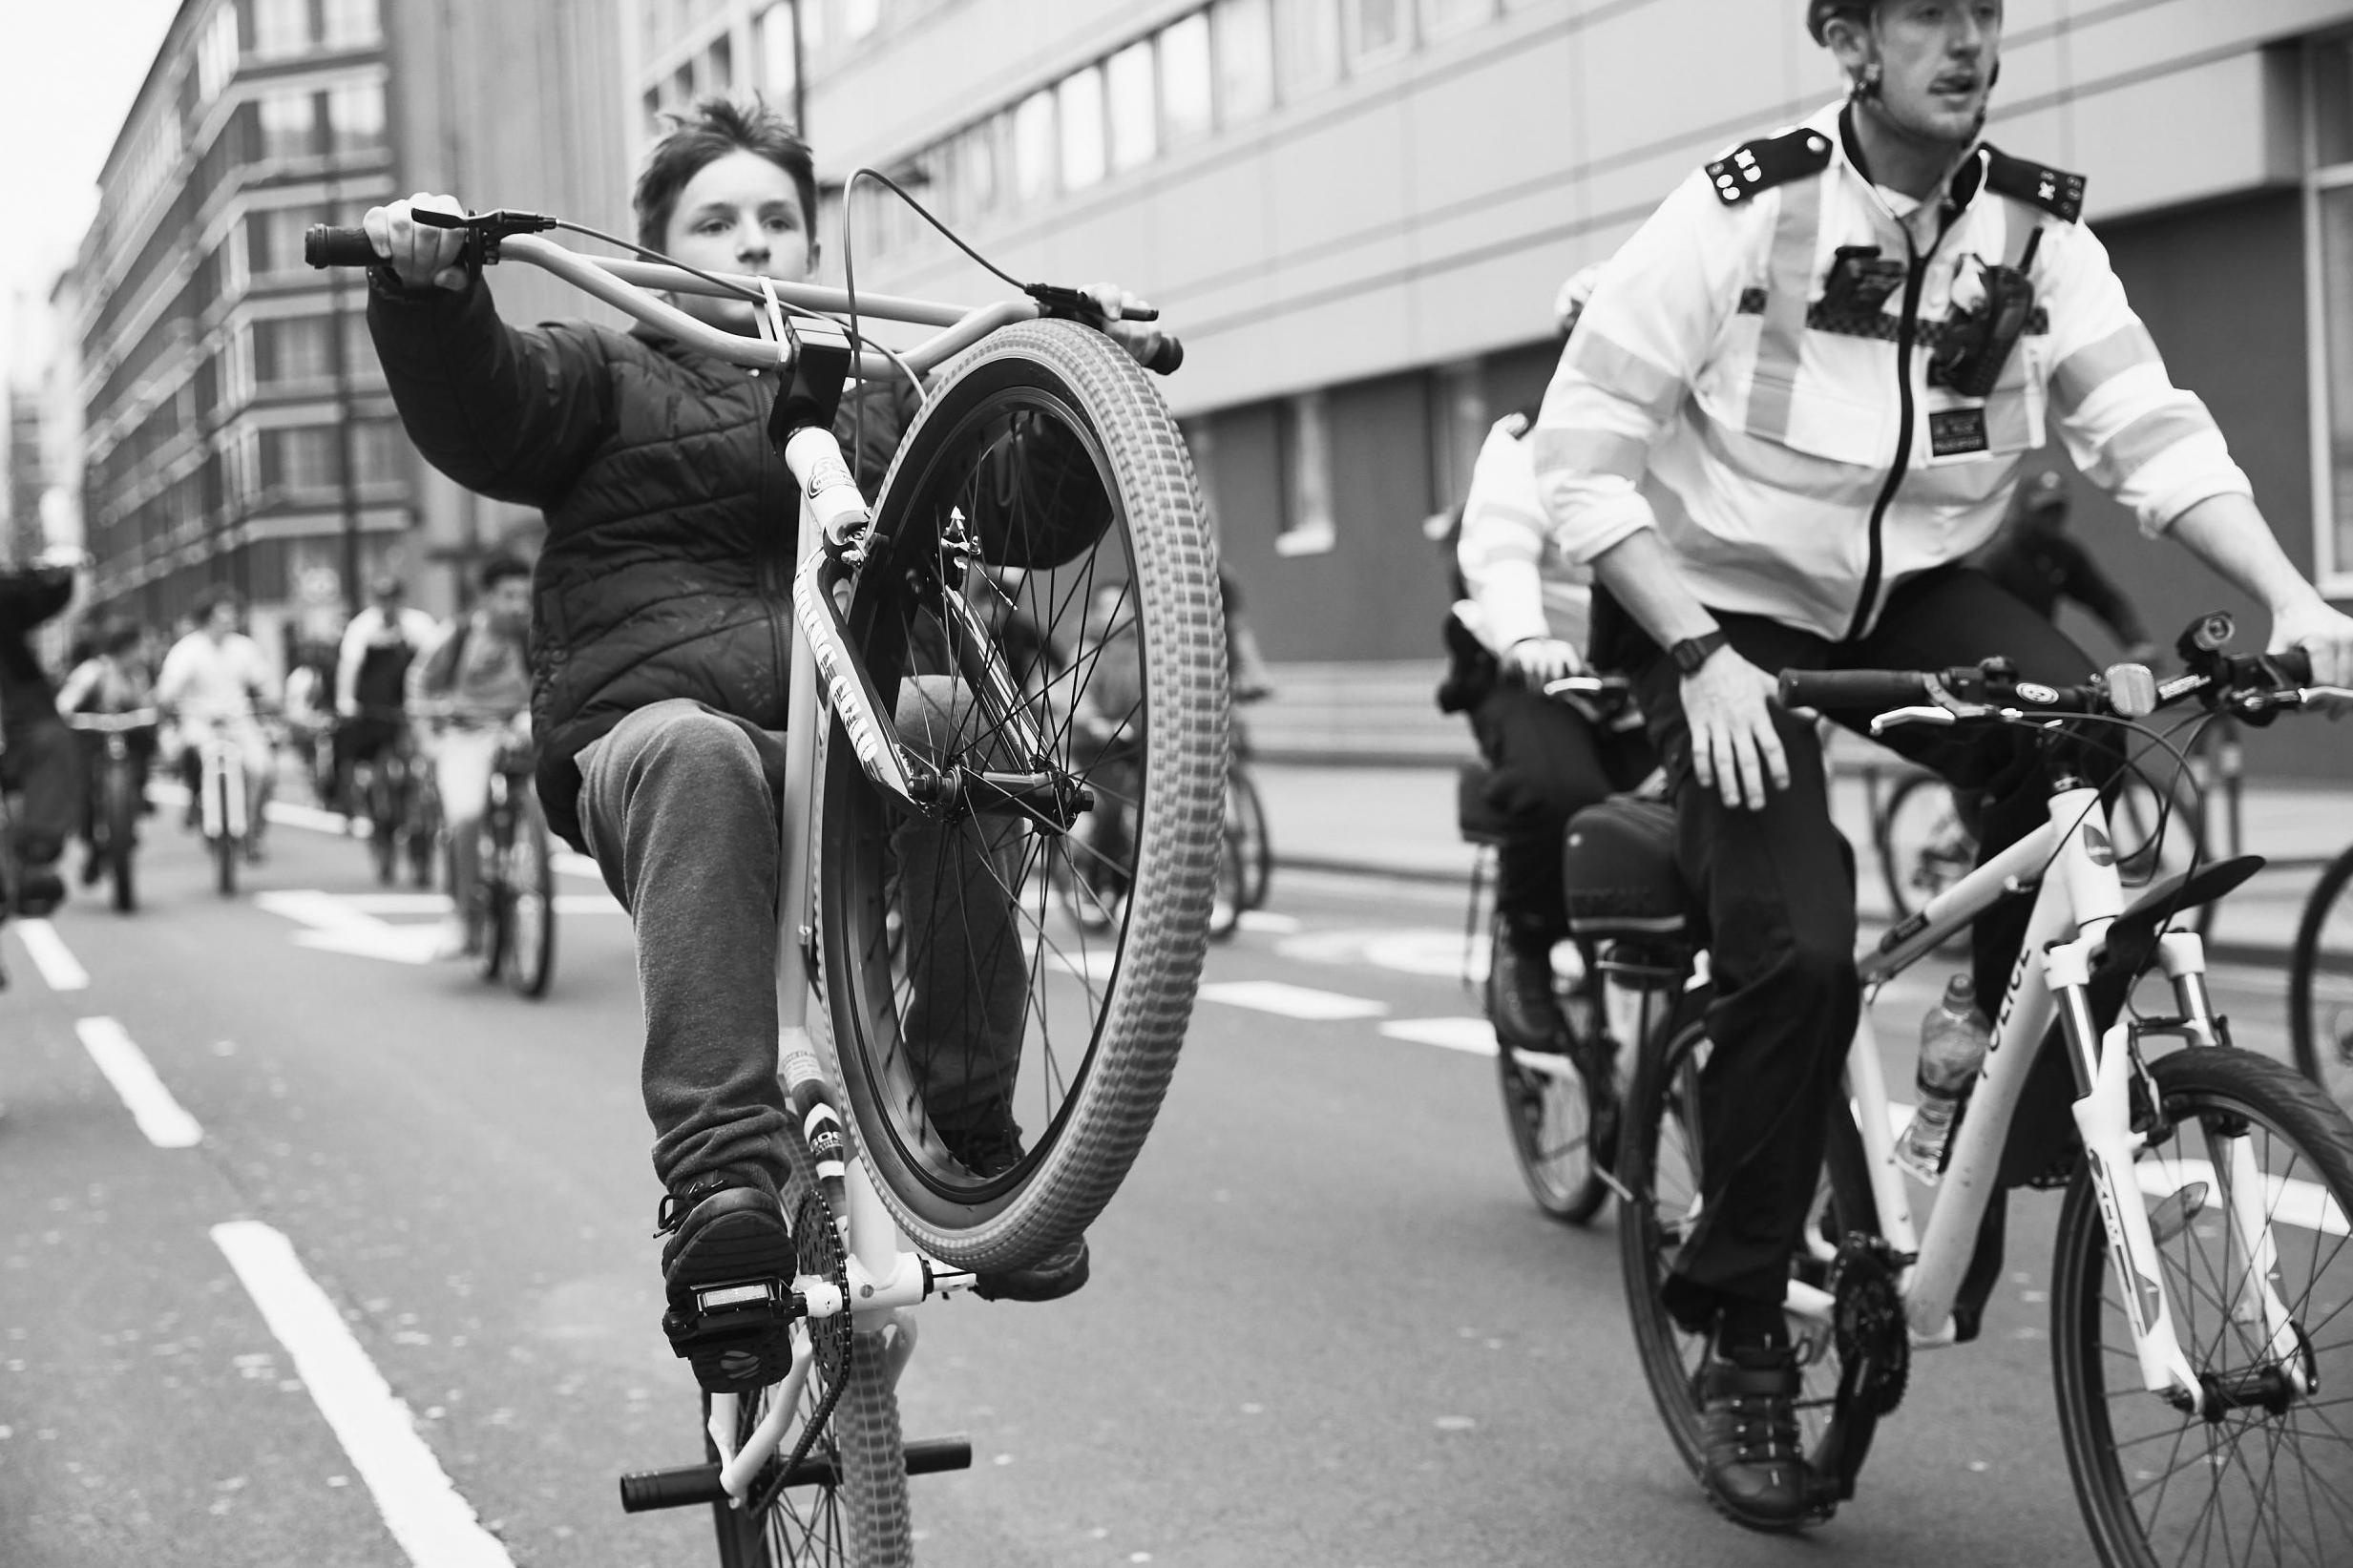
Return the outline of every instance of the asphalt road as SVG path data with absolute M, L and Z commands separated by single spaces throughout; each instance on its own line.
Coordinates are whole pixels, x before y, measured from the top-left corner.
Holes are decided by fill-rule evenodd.
M 627 925 L 592 879 L 568 878 L 554 994 L 536 1005 L 419 958 L 430 903 L 373 897 L 361 845 L 283 826 L 246 895 L 219 899 L 190 841 L 160 826 L 143 861 L 148 907 L 127 919 L 79 898 L 53 922 L 53 943 L 10 926 L 0 1016 L 0 1560 L 12 1568 L 128 1564 L 681 1564 L 711 1560 L 705 1515 L 622 1516 L 614 1476 L 699 1457 L 692 1382 L 660 1337 L 655 1202 L 635 1074 L 639 1026 Z M 1475 1008 L 1455 978 L 1462 912 L 1452 889 L 1280 876 L 1271 910 L 1216 954 L 1170 1099 L 1132 1179 L 1094 1232 L 1095 1282 L 1064 1304 L 931 1306 L 900 1392 L 909 1434 L 969 1433 L 975 1469 L 914 1483 L 924 1561 L 959 1564 L 2058 1564 L 2089 1560 L 2051 1413 L 2043 1284 L 2055 1199 L 2025 1193 L 2014 1213 L 2008 1279 L 1978 1345 L 1924 1356 L 1853 1502 L 1833 1525 L 1794 1541 L 1743 1535 L 1709 1513 L 1656 1426 L 1626 1328 L 1610 1211 L 1585 1232 L 1549 1223 L 1525 1198 L 1506 1147 L 1490 1058 L 1456 1047 Z M 2277 977 L 2225 971 L 2217 989 L 2247 1044 L 2279 1053 Z M 1881 1035 L 1903 1041 L 1942 973 L 1886 998 Z

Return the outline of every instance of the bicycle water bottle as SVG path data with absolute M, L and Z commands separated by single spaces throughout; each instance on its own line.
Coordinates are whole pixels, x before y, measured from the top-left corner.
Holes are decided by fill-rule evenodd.
M 1975 1004 L 1973 978 L 1964 972 L 1950 977 L 1942 999 L 1923 1018 L 1916 1079 L 1918 1099 L 1913 1119 L 1897 1144 L 1896 1159 L 1914 1178 L 1932 1185 L 1937 1182 L 1953 1121 L 1989 1047 L 1991 1030 Z

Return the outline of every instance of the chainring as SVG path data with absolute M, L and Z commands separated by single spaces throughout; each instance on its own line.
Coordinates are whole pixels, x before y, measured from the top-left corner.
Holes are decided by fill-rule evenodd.
M 1900 1263 L 1892 1248 L 1880 1238 L 1853 1234 L 1841 1244 L 1827 1282 L 1834 1300 L 1833 1331 L 1840 1365 L 1840 1405 L 1874 1417 L 1889 1414 L 1900 1405 L 1907 1388 L 1911 1350 L 1908 1323 L 1900 1289 Z

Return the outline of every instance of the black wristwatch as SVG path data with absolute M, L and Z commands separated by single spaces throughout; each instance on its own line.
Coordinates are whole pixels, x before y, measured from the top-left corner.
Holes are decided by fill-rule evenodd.
M 1729 643 L 1727 635 L 1720 627 L 1699 637 L 1682 639 L 1672 644 L 1668 651 L 1682 676 L 1687 677 L 1696 674 L 1712 656 Z

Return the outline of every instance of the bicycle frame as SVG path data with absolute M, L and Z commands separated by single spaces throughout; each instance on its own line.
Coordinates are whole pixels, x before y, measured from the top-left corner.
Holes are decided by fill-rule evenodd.
M 2096 790 L 2078 786 L 2052 794 L 2048 823 L 1929 901 L 1916 917 L 1858 956 L 1866 1000 L 1849 1054 L 1848 1080 L 1884 1241 L 1905 1263 L 1901 1286 L 1915 1346 L 1929 1348 L 1956 1342 L 1952 1307 L 1993 1192 L 2011 1120 L 2052 1017 L 2060 1020 L 2079 1093 L 2074 1107 L 2146 1388 L 2187 1410 L 2202 1409 L 2206 1396 L 2178 1342 L 2142 1193 L 2124 1189 L 2145 1138 L 2132 1127 L 2132 1082 L 2137 1072 L 2134 1025 L 2120 1020 L 2100 1035 L 2087 996 L 2092 960 L 2125 904 L 2105 812 Z M 1915 1229 L 1867 1001 L 1870 993 L 1965 928 L 1992 904 L 2030 885 L 2037 887 L 2027 930 L 1997 1014 L 1994 1035 L 1940 1181 L 1923 1238 Z M 2226 1171 L 2218 1173 L 2244 1271 L 2233 1311 L 2263 1324 L 2273 1353 L 2302 1393 L 2308 1374 L 2290 1316 L 2270 1283 L 2274 1252 L 2253 1152 L 2238 1140 Z M 2206 986 L 2202 938 L 2181 930 L 2159 938 L 2159 961 L 2175 993 L 2178 1017 L 2138 1033 L 2175 1033 L 2196 1047 L 2220 1043 Z M 1792 1281 L 1787 1310 L 1818 1325 L 1829 1324 L 1835 1303 L 1827 1290 Z

